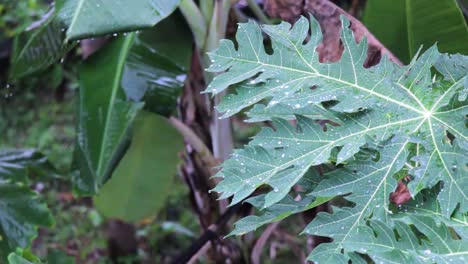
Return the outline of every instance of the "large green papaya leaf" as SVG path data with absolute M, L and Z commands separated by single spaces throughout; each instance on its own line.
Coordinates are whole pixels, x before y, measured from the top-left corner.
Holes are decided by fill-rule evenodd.
M 334 242 L 319 245 L 310 255 L 310 259 L 322 263 L 365 263 L 358 253 L 365 254 L 362 250 L 357 250 L 353 245 L 360 235 L 380 233 L 372 222 L 382 222 L 390 226 L 394 224 L 394 213 L 389 198 L 402 177 L 410 175 L 415 182 L 415 186 L 410 188 L 413 196 L 437 185 L 444 186 L 436 193 L 443 225 L 456 214 L 466 214 L 468 210 L 468 170 L 466 166 L 468 145 L 466 122 L 468 81 L 467 73 L 468 57 L 460 55 L 453 56 L 441 54 L 435 45 L 405 66 L 394 65 L 385 57 L 377 66 L 367 69 L 363 65 L 367 52 L 366 38 L 357 44 L 345 18 L 341 38 L 344 48 L 341 60 L 333 63 L 320 63 L 316 48 L 321 41 L 321 30 L 315 19 L 300 18 L 294 27 L 284 22 L 278 25 L 265 25 L 261 28 L 254 22 L 240 24 L 236 35 L 237 47 L 230 40 L 223 40 L 218 49 L 210 54 L 213 63 L 208 70 L 219 73 L 208 86 L 207 92 L 218 94 L 231 86 L 236 89 L 216 107 L 227 117 L 253 105 L 260 105 L 261 120 L 273 119 L 273 128 L 263 128 L 244 149 L 236 150 L 216 176 L 223 178 L 214 190 L 221 193 L 221 198 L 232 197 L 233 205 L 250 196 L 260 186 L 267 185 L 272 188 L 262 198 L 264 208 L 273 208 L 286 197 L 294 185 L 300 183 L 312 166 L 325 166 L 331 162 L 339 168 L 320 179 L 316 188 L 309 194 L 315 197 L 343 197 L 351 202 L 350 206 L 334 207 L 332 213 L 319 214 L 306 230 L 307 233 L 331 237 Z M 436 245 L 431 250 L 445 256 L 465 254 L 457 235 L 453 246 L 443 248 Z M 338 123 L 321 125 L 313 119 L 321 111 L 336 117 Z M 384 261 L 378 253 L 384 249 L 369 245 L 366 253 L 375 262 Z M 418 245 L 414 259 L 427 259 L 427 254 L 419 250 L 424 243 L 412 236 L 410 242 Z M 408 223 L 424 234 L 427 221 L 413 221 Z M 272 44 L 272 51 L 267 53 L 263 43 L 263 32 L 268 35 Z M 403 247 L 393 247 L 397 254 L 406 254 Z M 445 228 L 434 230 L 443 237 L 446 233 Z M 398 263 L 407 263 L 403 257 L 396 258 Z M 291 206 L 291 213 L 299 211 L 296 207 Z M 438 241 L 435 236 L 426 235 L 431 240 Z M 308 38 L 308 28 L 313 32 Z M 263 221 L 261 216 L 253 221 Z M 314 110 L 310 105 L 318 105 Z
M 179 161 L 178 153 L 183 147 L 183 140 L 176 130 L 163 117 L 146 112 L 141 112 L 136 121 L 131 146 L 114 172 L 112 178 L 99 192 L 94 201 L 97 209 L 106 217 L 119 218 L 131 222 L 135 222 L 151 216 L 155 215 L 164 204 L 169 193 L 177 170 L 177 165 Z
M 46 68 L 64 56 L 73 46 L 70 40 L 82 39 L 111 33 L 132 31 L 152 27 L 172 13 L 179 4 L 180 0 L 139 0 L 129 1 L 99 0 L 95 1 L 81 0 L 56 0 L 52 10 L 40 21 L 35 23 L 32 29 L 25 31 L 15 39 L 11 63 L 10 78 L 15 79 L 23 77 Z
M 98 189 L 109 178 L 118 162 L 122 158 L 130 139 L 128 133 L 133 120 L 139 109 L 144 108 L 155 113 L 165 115 L 170 115 L 176 107 L 176 102 L 185 81 L 191 54 L 191 42 L 187 40 L 188 33 L 183 36 L 168 33 L 178 27 L 182 31 L 186 27 L 175 17 L 158 25 L 153 29 L 118 37 L 89 60 L 80 68 L 80 119 L 78 128 L 75 164 L 80 171 L 80 175 L 75 175 L 74 181 L 78 190 L 85 193 L 95 193 Z M 97 73 L 94 69 L 101 69 Z
M 456 0 L 441 0 L 437 1 L 425 0 L 368 0 L 366 4 L 363 21 L 368 28 L 378 39 L 404 62 L 409 62 L 410 59 L 415 56 L 422 44 L 425 50 L 436 43 L 441 51 L 451 53 L 455 53 L 468 54 L 468 28 L 465 20 Z

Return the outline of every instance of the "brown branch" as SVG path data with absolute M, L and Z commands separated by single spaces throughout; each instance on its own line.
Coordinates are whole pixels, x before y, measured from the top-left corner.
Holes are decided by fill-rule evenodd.
M 269 225 L 262 234 L 257 240 L 252 250 L 251 256 L 251 260 L 252 264 L 261 264 L 260 260 L 261 254 L 266 243 L 269 238 L 277 227 L 281 221 L 277 221 Z
M 369 31 L 360 21 L 333 3 L 327 0 L 306 0 L 302 1 L 292 0 L 265 0 L 265 11 L 271 17 L 277 17 L 292 23 L 296 21 L 300 15 L 306 15 L 311 14 L 317 19 L 321 26 L 323 35 L 323 40 L 317 49 L 320 55 L 321 62 L 333 62 L 339 60 L 343 51 L 343 47 L 340 38 L 341 25 L 340 16 L 345 16 L 351 23 L 350 27 L 354 32 L 355 39 L 360 42 L 365 35 L 367 37 L 369 46 L 367 59 L 364 66 L 369 67 L 378 63 L 383 55 L 387 55 L 390 60 L 399 65 L 403 64 L 376 38 Z
M 221 231 L 226 223 L 231 219 L 242 206 L 247 206 L 244 204 L 236 204 L 236 205 L 229 207 L 220 217 L 215 224 L 211 225 L 199 238 L 192 243 L 192 245 L 173 261 L 174 264 L 185 263 L 194 259 L 194 256 L 200 256 L 199 251 L 206 251 L 205 247 L 207 243 L 212 240 L 218 239 L 222 235 Z

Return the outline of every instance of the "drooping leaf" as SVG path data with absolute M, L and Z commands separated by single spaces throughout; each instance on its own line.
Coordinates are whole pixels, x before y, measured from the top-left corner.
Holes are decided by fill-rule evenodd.
M 266 25 L 261 28 L 270 38 L 273 49 L 271 53 L 266 53 L 261 29 L 253 22 L 238 25 L 237 49 L 231 41 L 223 40 L 219 49 L 210 54 L 213 63 L 208 70 L 220 73 L 207 88 L 207 92 L 218 94 L 230 86 L 235 86 L 235 93 L 229 95 L 216 107 L 228 117 L 245 108 L 255 105 L 254 111 L 261 112 L 262 120 L 272 119 L 274 128 L 264 128 L 244 149 L 236 150 L 217 175 L 223 179 L 214 190 L 221 193 L 221 199 L 233 196 L 232 203 L 237 203 L 248 197 L 261 185 L 269 185 L 273 190 L 262 196 L 264 208 L 273 207 L 286 196 L 312 166 L 331 163 L 343 164 L 345 166 L 328 174 L 311 193 L 315 197 L 345 196 L 354 206 L 333 209 L 332 214 L 319 214 L 306 230 L 307 233 L 332 237 L 334 242 L 319 245 L 311 254 L 311 260 L 328 263 L 346 263 L 350 260 L 364 262 L 351 246 L 356 235 L 363 234 L 368 221 L 377 221 L 392 225 L 392 214 L 389 196 L 395 190 L 397 181 L 407 175 L 419 180 L 418 187 L 412 190 L 412 196 L 439 183 L 443 185 L 437 195 L 443 217 L 448 220 L 456 212 L 463 214 L 468 211 L 468 175 L 466 165 L 468 144 L 466 127 L 468 78 L 466 68 L 466 57 L 442 54 L 433 46 L 406 66 L 397 66 L 384 57 L 378 66 L 367 69 L 362 66 L 367 53 L 366 39 L 356 44 L 347 20 L 343 19 L 342 41 L 344 52 L 340 61 L 333 63 L 320 63 L 315 49 L 321 40 L 320 27 L 314 19 L 310 19 L 311 37 L 307 38 L 309 23 L 305 18 L 300 18 L 293 28 L 286 22 L 274 26 Z M 315 115 L 314 111 L 306 112 L 314 104 L 340 121 L 322 126 L 305 115 Z M 372 258 L 382 249 L 371 247 L 367 253 Z M 284 106 L 278 116 L 277 105 Z M 398 247 L 395 254 L 405 254 Z M 286 121 L 294 118 L 296 125 Z M 260 101 L 267 103 L 258 107 Z M 432 70 L 438 75 L 432 76 Z
M 82 0 L 56 0 L 52 10 L 40 21 L 35 23 L 32 29 L 25 31 L 16 38 L 12 55 L 10 74 L 11 79 L 21 78 L 44 69 L 63 57 L 75 44 L 69 41 L 105 35 L 111 33 L 133 31 L 152 27 L 170 15 L 179 6 L 180 0 L 135 0 L 130 2 L 121 0 L 117 1 L 105 0 L 92 1 Z M 190 37 L 189 33 L 183 37 Z
M 75 167 L 80 169 L 80 173 L 72 178 L 78 192 L 90 194 L 95 193 L 111 175 L 114 168 L 123 155 L 128 142 L 129 130 L 134 119 L 143 104 L 135 102 L 127 101 L 121 82 L 123 69 L 129 50 L 134 38 L 134 33 L 115 40 L 81 66 L 79 70 L 80 74 L 80 95 L 79 118 L 77 130 L 77 137 L 75 151 Z M 94 69 L 99 69 L 98 74 Z
M 80 112 L 80 123 L 78 127 L 76 161 L 76 167 L 80 169 L 80 174 L 73 178 L 78 190 L 85 193 L 95 193 L 102 184 L 109 178 L 118 162 L 122 157 L 128 144 L 128 131 L 136 114 L 143 106 L 146 110 L 163 115 L 170 115 L 177 105 L 177 99 L 185 81 L 191 54 L 191 44 L 186 34 L 182 36 L 167 33 L 177 28 L 183 32 L 185 28 L 178 17 L 174 16 L 159 24 L 153 29 L 118 37 L 92 57 L 81 67 Z M 101 69 L 97 73 L 94 69 Z
M 417 1 L 407 0 L 371 0 L 366 2 L 366 6 L 364 13 L 363 22 L 368 28 L 380 41 L 403 61 L 408 63 L 411 58 L 415 56 L 421 45 L 425 50 L 437 42 L 440 50 L 444 52 L 468 54 L 468 28 L 465 20 L 456 0 L 443 0 L 439 1 L 421 0 Z
M 116 32 L 131 31 L 152 27 L 160 21 L 169 16 L 178 6 L 181 0 L 134 0 L 130 2 L 122 0 L 96 0 L 94 1 L 80 0 L 67 1 L 66 10 L 63 15 L 63 19 L 67 21 L 68 28 L 66 34 L 68 40 L 72 40 L 79 39 Z
M 142 112 L 136 119 L 132 143 L 129 149 L 116 169 L 111 180 L 104 186 L 94 200 L 96 208 L 106 217 L 119 218 L 131 222 L 137 222 L 147 217 L 154 216 L 164 204 L 171 188 L 175 176 L 177 171 L 177 164 L 179 161 L 178 153 L 183 147 L 183 140 L 176 130 L 162 117 L 153 114 Z

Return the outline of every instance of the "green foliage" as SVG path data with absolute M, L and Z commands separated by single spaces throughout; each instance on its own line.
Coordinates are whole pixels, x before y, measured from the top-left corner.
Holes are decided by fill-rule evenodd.
M 32 191 L 26 186 L 28 173 L 32 168 L 37 167 L 44 163 L 40 156 L 32 150 L 19 150 L 9 151 L 0 151 L 0 261 L 5 261 L 9 253 L 13 251 L 18 247 L 23 248 L 27 248 L 31 245 L 31 241 L 37 234 L 37 226 L 50 226 L 54 224 L 52 217 L 47 207 L 35 192 Z
M 42 263 L 49 264 L 71 264 L 76 263 L 72 257 L 68 257 L 65 253 L 57 250 L 50 250 L 50 251 L 45 262 L 42 261 L 37 257 L 31 254 L 30 252 L 21 250 L 17 250 L 17 253 L 11 253 L 8 257 L 8 263 L 11 264 L 44 264 Z
M 15 79 L 20 78 L 44 69 L 63 57 L 66 52 L 72 48 L 74 44 L 69 41 L 119 32 L 125 32 L 152 27 L 163 19 L 170 15 L 177 7 L 180 0 L 163 1 L 159 0 L 137 0 L 130 2 L 125 1 L 101 0 L 97 1 L 75 0 L 70 1 L 56 0 L 55 5 L 46 15 L 29 30 L 22 33 L 15 40 L 12 58 L 12 65 L 10 71 L 10 78 Z
M 39 18 L 43 15 L 46 8 L 42 1 L 38 0 L 31 0 L 27 1 L 4 1 L 0 2 L 0 40 L 14 36 L 25 29 L 33 22 Z
M 96 192 L 110 176 L 125 152 L 130 138 L 130 128 L 139 110 L 143 108 L 158 114 L 169 115 L 175 109 L 176 101 L 185 80 L 191 54 L 190 49 L 190 42 L 185 39 L 187 35 L 183 36 L 173 35 L 166 37 L 164 45 L 153 41 L 161 38 L 176 25 L 181 25 L 180 30 L 185 28 L 174 18 L 158 25 L 155 29 L 118 37 L 84 63 L 80 68 L 80 103 L 75 166 L 81 172 L 74 177 L 75 186 L 79 192 L 91 194 Z M 96 72 L 96 66 L 100 71 Z
M 468 28 L 462 12 L 458 6 L 456 0 L 442 0 L 438 1 L 424 0 L 420 1 L 404 0 L 368 0 L 364 12 L 363 21 L 368 28 L 380 41 L 400 58 L 403 62 L 408 62 L 414 57 L 421 46 L 425 49 L 427 49 L 437 42 L 438 49 L 443 52 L 468 54 Z
M 149 113 L 141 112 L 135 121 L 133 138 L 131 146 L 116 169 L 111 180 L 102 188 L 94 200 L 96 208 L 106 217 L 117 218 L 132 222 L 137 222 L 147 217 L 154 216 L 165 203 L 170 192 L 179 161 L 178 152 L 183 149 L 183 142 L 181 137 L 175 129 L 162 117 Z
M 60 17 L 64 10 L 64 0 L 58 0 L 53 8 L 39 21 L 32 25 L 30 29 L 21 33 L 15 38 L 13 46 L 13 51 L 11 55 L 11 66 L 9 70 L 11 79 L 18 79 L 44 69 L 62 57 L 73 46 L 64 42 L 65 34 L 63 30 L 65 23 Z
M 116 32 L 132 31 L 145 28 L 150 28 L 169 15 L 176 9 L 179 4 L 180 0 L 135 0 L 130 2 L 122 0 L 100 0 L 94 1 L 76 0 L 67 1 L 63 17 L 68 27 L 66 33 L 68 40 L 72 40 L 79 39 Z
M 383 58 L 380 64 L 367 70 L 362 66 L 368 52 L 366 39 L 356 44 L 347 20 L 343 19 L 342 41 L 344 50 L 341 60 L 335 63 L 320 63 L 316 48 L 322 39 L 318 21 L 302 18 L 293 26 L 284 22 L 279 25 L 266 25 L 261 28 L 254 22 L 239 25 L 236 50 L 233 41 L 223 40 L 218 49 L 210 54 L 212 61 L 209 71 L 220 72 L 207 88 L 207 92 L 218 94 L 232 84 L 236 92 L 228 95 L 217 107 L 227 117 L 253 105 L 261 109 L 261 120 L 270 113 L 275 129 L 265 128 L 243 149 L 236 150 L 216 176 L 224 179 L 213 190 L 222 193 L 221 198 L 232 197 L 232 204 L 240 202 L 261 186 L 268 185 L 272 189 L 260 197 L 251 198 L 269 214 L 293 214 L 308 206 L 285 198 L 296 183 L 307 191 L 315 181 L 316 187 L 302 195 L 309 205 L 327 197 L 343 197 L 352 203 L 348 206 L 334 207 L 332 213 L 320 213 L 305 229 L 305 233 L 331 237 L 333 242 L 319 245 L 308 258 L 319 263 L 366 263 L 360 254 L 366 254 L 376 262 L 419 263 L 461 260 L 468 257 L 463 241 L 447 231 L 456 221 L 453 215 L 468 213 L 467 131 L 464 118 L 468 113 L 467 101 L 468 89 L 468 56 L 441 54 L 434 45 L 406 66 L 398 66 Z M 443 186 L 434 194 L 423 195 L 426 200 L 434 196 L 441 210 L 435 211 L 440 216 L 432 220 L 418 213 L 399 211 L 389 200 L 389 194 L 395 190 L 397 181 L 409 174 L 413 180 L 409 186 L 412 196 L 428 194 L 422 190 Z M 339 167 L 314 181 L 303 175 L 317 167 L 331 163 Z M 251 230 L 264 223 L 261 218 L 237 223 L 236 230 Z M 309 116 L 334 116 L 339 125 L 326 124 L 322 127 Z M 270 38 L 273 50 L 270 55 L 263 45 L 262 29 Z M 297 122 L 295 126 L 278 116 L 274 108 L 283 106 L 282 115 Z M 281 205 L 284 201 L 295 204 L 288 213 Z M 428 241 L 421 241 L 417 234 L 424 234 Z M 311 38 L 307 38 L 309 26 L 312 31 Z M 255 119 L 256 110 L 249 113 Z M 434 221 L 440 222 L 440 226 L 435 226 Z M 368 243 L 366 247 L 357 242 Z

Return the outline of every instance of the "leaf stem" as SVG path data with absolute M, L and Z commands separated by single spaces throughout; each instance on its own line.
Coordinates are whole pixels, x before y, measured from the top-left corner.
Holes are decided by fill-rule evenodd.
M 251 10 L 263 24 L 271 24 L 271 22 L 267 17 L 256 1 L 257 0 L 247 0 L 247 3 L 249 7 Z
M 205 19 L 197 5 L 191 0 L 182 0 L 179 6 L 179 8 L 186 20 L 194 36 L 195 42 L 198 48 L 203 48 L 205 45 L 205 40 L 207 33 L 207 28 Z
M 173 125 L 173 127 L 177 129 L 189 144 L 199 153 L 203 160 L 205 164 L 211 167 L 211 168 L 215 167 L 219 165 L 219 163 L 212 154 L 208 147 L 204 143 L 193 131 L 192 129 L 178 119 L 171 116 L 168 121 Z
M 213 4 L 214 0 L 200 0 L 200 8 L 201 12 L 205 19 L 205 21 L 207 25 L 209 24 L 213 13 L 213 8 L 214 8 Z
M 226 30 L 231 4 L 231 0 L 217 0 L 215 3 L 212 17 L 210 23 L 207 37 L 204 48 L 202 52 L 203 56 L 203 64 L 206 68 L 210 63 L 206 52 L 211 51 L 217 48 L 219 44 L 219 41 L 225 37 Z M 228 158 L 233 148 L 232 132 L 230 119 L 220 119 L 220 115 L 215 109 L 213 112 L 211 125 L 210 129 L 212 141 L 213 153 L 217 159 L 224 160 Z M 214 76 L 210 73 L 204 73 L 206 83 L 210 83 Z M 220 99 L 225 93 L 221 93 L 216 95 L 213 101 L 215 105 L 219 104 Z

